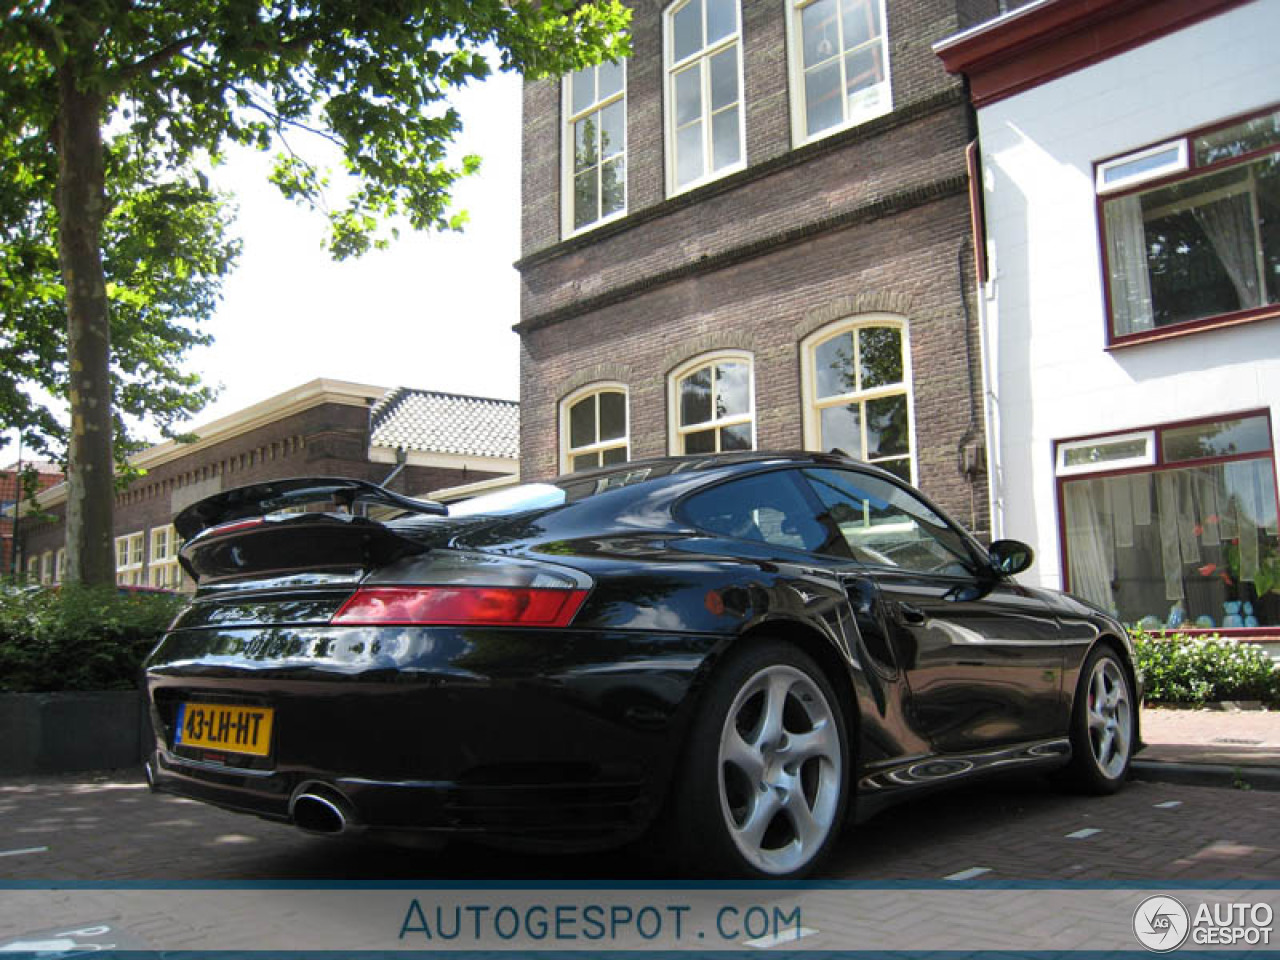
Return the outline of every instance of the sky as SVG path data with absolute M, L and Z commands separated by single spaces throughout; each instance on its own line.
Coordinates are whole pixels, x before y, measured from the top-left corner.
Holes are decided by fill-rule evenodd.
M 235 154 L 212 178 L 217 185 L 235 194 L 239 210 L 235 229 L 244 244 L 238 268 L 224 281 L 223 302 L 206 329 L 215 339 L 210 347 L 193 350 L 189 364 L 208 384 L 221 387 L 220 396 L 191 422 L 196 427 L 319 377 L 391 387 L 403 386 L 509 399 L 518 399 L 518 338 L 510 329 L 518 320 L 518 274 L 511 265 L 519 255 L 520 77 L 501 74 L 459 91 L 454 100 L 464 124 L 457 151 L 482 156 L 482 170 L 455 187 L 455 208 L 466 209 L 471 218 L 462 234 L 418 234 L 406 228 L 387 251 L 373 251 L 358 259 L 335 264 L 320 247 L 326 228 L 323 218 L 284 199 L 266 179 L 270 157 L 249 151 Z

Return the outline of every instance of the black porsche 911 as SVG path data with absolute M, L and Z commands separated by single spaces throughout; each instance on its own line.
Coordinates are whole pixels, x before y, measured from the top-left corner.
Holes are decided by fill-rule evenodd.
M 323 833 L 364 830 L 472 837 L 535 849 L 581 849 L 620 844 L 659 829 L 687 868 L 707 876 L 796 877 L 813 868 L 846 822 L 923 791 L 1001 771 L 1051 771 L 1089 792 L 1119 789 L 1137 745 L 1139 683 L 1127 634 L 1116 620 L 1068 596 L 1019 586 L 1012 577 L 1031 563 L 1030 547 L 1005 539 L 985 548 L 918 493 L 886 472 L 833 454 L 755 453 L 642 461 L 517 487 L 450 506 L 406 498 L 367 482 L 331 478 L 284 480 L 227 491 L 195 504 L 177 517 L 182 564 L 198 583 L 197 595 L 148 659 L 146 674 L 158 746 L 147 768 L 153 787 Z

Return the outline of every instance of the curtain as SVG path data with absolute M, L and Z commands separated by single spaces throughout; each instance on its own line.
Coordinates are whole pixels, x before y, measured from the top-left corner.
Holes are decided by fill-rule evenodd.
M 1255 238 L 1252 170 L 1247 190 L 1192 209 L 1194 218 L 1204 231 L 1237 293 L 1240 310 L 1261 306 Z
M 1116 333 L 1121 335 L 1151 329 L 1154 324 L 1145 232 L 1140 196 L 1134 195 L 1105 202 L 1104 212 L 1111 291 L 1111 303 Z
M 1240 562 L 1239 579 L 1243 582 L 1254 582 L 1258 570 L 1260 549 L 1259 538 L 1261 507 L 1256 481 L 1258 466 L 1253 462 L 1238 462 L 1225 464 L 1226 485 L 1236 517 L 1236 534 L 1239 540 L 1239 554 Z
M 1070 590 L 1078 596 L 1108 611 L 1115 611 L 1115 599 L 1112 587 L 1114 576 L 1114 557 L 1111 531 L 1107 527 L 1105 513 L 1100 502 L 1093 495 L 1096 482 L 1077 481 L 1066 484 L 1065 497 Z
M 1181 573 L 1182 565 L 1179 514 L 1178 478 L 1175 472 L 1164 472 L 1156 475 L 1156 487 L 1163 573 L 1167 600 L 1185 599 Z

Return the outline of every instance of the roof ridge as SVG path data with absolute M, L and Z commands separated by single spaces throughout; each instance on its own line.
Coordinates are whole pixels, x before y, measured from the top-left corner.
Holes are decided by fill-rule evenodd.
M 519 400 L 508 400 L 501 398 L 459 393 L 448 391 L 434 390 L 423 388 L 398 388 L 405 392 L 420 395 L 427 395 L 479 401 L 519 407 Z

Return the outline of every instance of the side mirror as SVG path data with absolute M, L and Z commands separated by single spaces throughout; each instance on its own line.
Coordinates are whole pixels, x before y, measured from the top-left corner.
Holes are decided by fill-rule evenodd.
M 1002 575 L 1011 576 L 1024 571 L 1032 565 L 1034 554 L 1032 548 L 1026 544 L 1015 540 L 1003 539 L 992 542 L 989 548 L 989 559 L 994 569 Z

